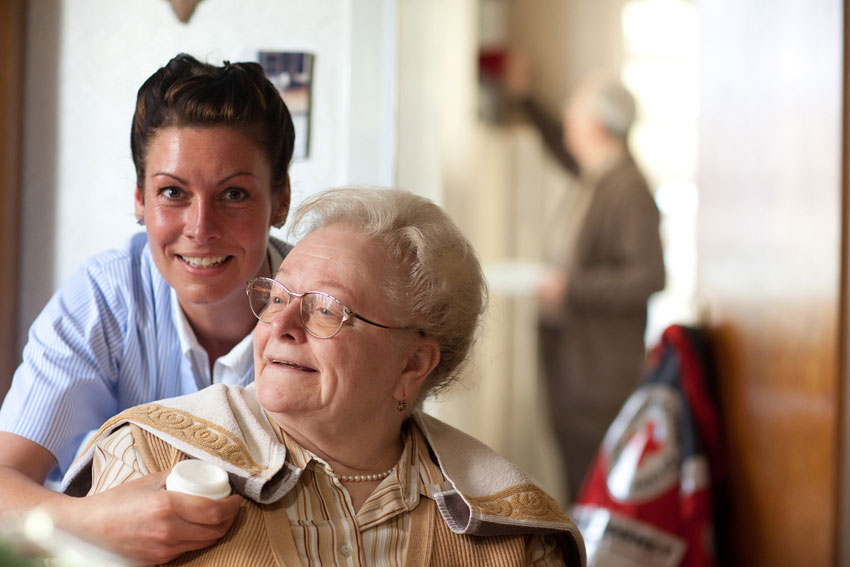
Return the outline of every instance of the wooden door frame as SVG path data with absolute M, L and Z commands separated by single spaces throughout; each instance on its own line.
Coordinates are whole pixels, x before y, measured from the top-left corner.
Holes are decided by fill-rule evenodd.
M 839 562 L 846 524 L 841 507 L 846 474 L 839 466 L 847 442 L 844 424 L 847 363 L 847 254 L 846 139 L 847 87 L 846 0 L 822 1 L 816 10 L 803 10 L 793 0 L 743 2 L 723 0 L 700 3 L 700 109 L 697 297 L 705 306 L 725 432 L 730 509 L 725 524 L 734 563 L 751 566 L 786 564 L 831 565 Z M 759 33 L 753 33 L 752 22 L 759 22 Z
M 839 379 L 838 383 L 839 403 L 839 433 L 836 451 L 838 456 L 838 493 L 836 519 L 833 535 L 837 544 L 835 552 L 835 565 L 847 565 L 850 560 L 850 538 L 844 537 L 850 527 L 850 453 L 850 417 L 847 412 L 850 408 L 850 129 L 850 62 L 850 1 L 844 0 L 843 4 L 844 12 L 844 65 L 843 69 L 842 160 L 841 199 L 842 203 L 841 242 L 842 249 L 841 260 L 840 286 L 841 292 L 839 322 Z
M 0 4 L 0 401 L 5 396 L 20 356 L 18 349 L 18 321 L 20 249 L 21 176 L 23 129 L 23 105 L 26 25 L 26 0 L 3 0 Z

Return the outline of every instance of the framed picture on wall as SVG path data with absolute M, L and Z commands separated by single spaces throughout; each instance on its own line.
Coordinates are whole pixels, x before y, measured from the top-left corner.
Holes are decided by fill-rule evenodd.
M 308 157 L 310 142 L 311 91 L 313 64 L 314 58 L 313 54 L 302 52 L 259 51 L 259 61 L 269 79 L 277 88 L 288 107 L 292 116 L 296 134 L 293 159 L 301 159 Z

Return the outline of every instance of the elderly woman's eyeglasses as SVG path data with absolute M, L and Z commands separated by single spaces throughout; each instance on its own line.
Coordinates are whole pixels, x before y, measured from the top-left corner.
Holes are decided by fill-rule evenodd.
M 327 293 L 316 291 L 297 293 L 290 290 L 280 282 L 270 278 L 258 277 L 249 281 L 246 290 L 252 311 L 259 320 L 265 323 L 271 323 L 277 315 L 285 309 L 294 298 L 301 298 L 300 313 L 303 327 L 309 334 L 321 339 L 334 337 L 341 329 L 345 322 L 353 318 L 378 327 L 389 329 L 421 331 L 409 328 L 387 326 L 370 320 L 354 312 L 340 301 Z

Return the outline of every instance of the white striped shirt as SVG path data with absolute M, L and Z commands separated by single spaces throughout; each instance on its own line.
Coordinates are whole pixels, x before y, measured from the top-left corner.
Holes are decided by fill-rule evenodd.
M 125 248 L 102 253 L 88 260 L 53 296 L 31 327 L 20 365 L 0 411 L 0 430 L 20 435 L 45 447 L 57 458 L 58 466 L 51 474 L 51 479 L 59 479 L 72 462 L 82 437 L 122 410 L 140 404 L 193 392 L 213 382 L 247 385 L 254 379 L 250 334 L 215 366 L 215 376 L 210 376 L 209 364 L 197 363 L 206 359 L 173 295 L 173 291 L 156 268 L 144 232 L 133 236 Z M 286 245 L 276 242 L 270 248 L 279 259 Z

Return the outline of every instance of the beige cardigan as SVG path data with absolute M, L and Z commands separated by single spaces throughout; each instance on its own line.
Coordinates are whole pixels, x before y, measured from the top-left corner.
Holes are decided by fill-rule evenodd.
M 169 469 L 176 461 L 191 457 L 213 462 L 228 471 L 233 489 L 247 498 L 233 527 L 218 545 L 180 557 L 177 564 L 220 565 L 235 564 L 258 565 L 299 565 L 285 515 L 278 510 L 280 499 L 295 486 L 302 471 L 285 461 L 286 452 L 257 400 L 254 387 L 214 385 L 196 393 L 128 409 L 107 422 L 73 464 L 62 487 L 71 495 L 85 495 L 91 483 L 91 462 L 95 444 L 118 427 L 129 424 L 142 459 L 150 472 Z M 447 489 L 435 495 L 436 506 L 426 499 L 413 513 L 407 563 L 413 565 L 522 565 L 525 535 L 535 533 L 555 534 L 568 565 L 586 565 L 585 547 L 578 529 L 551 498 L 520 470 L 477 440 L 424 413 L 416 412 L 412 418 L 427 440 L 448 483 Z

